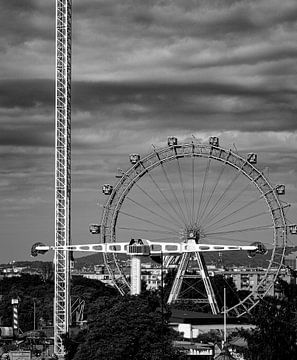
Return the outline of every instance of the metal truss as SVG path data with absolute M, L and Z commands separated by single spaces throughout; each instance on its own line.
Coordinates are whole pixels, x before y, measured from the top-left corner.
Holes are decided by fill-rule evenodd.
M 181 257 L 179 265 L 176 276 L 173 283 L 171 291 L 169 295 L 168 302 L 169 304 L 175 302 L 179 300 L 188 300 L 195 301 L 210 307 L 213 314 L 218 314 L 219 310 L 214 293 L 211 282 L 209 277 L 207 268 L 203 256 L 198 252 L 193 253 L 183 253 Z M 193 275 L 187 274 L 188 264 L 192 255 L 195 254 L 199 269 L 199 275 Z M 201 280 L 203 283 L 203 291 L 201 292 L 197 290 L 195 285 L 196 285 L 197 279 Z M 195 299 L 187 297 L 187 292 L 190 290 L 195 290 Z M 186 289 L 182 290 L 182 286 L 186 284 Z M 187 283 L 187 279 L 189 279 L 190 283 Z M 193 284 L 193 278 L 196 281 Z M 229 247 L 229 249 L 233 247 Z
M 43 254 L 50 250 L 61 250 L 71 252 L 75 251 L 90 252 L 96 252 L 106 254 L 125 254 L 131 256 L 131 287 L 130 291 L 133 296 L 141 293 L 141 257 L 156 256 L 165 255 L 169 257 L 173 255 L 181 255 L 181 264 L 178 269 L 178 273 L 175 280 L 172 291 L 170 295 L 169 302 L 176 301 L 181 289 L 183 279 L 187 278 L 185 274 L 191 253 L 195 253 L 200 270 L 200 274 L 206 293 L 199 297 L 199 302 L 210 305 L 213 315 L 219 312 L 212 286 L 208 274 L 206 265 L 201 254 L 203 252 L 211 252 L 215 250 L 219 247 L 222 251 L 240 251 L 244 250 L 254 254 L 258 253 L 263 254 L 266 252 L 266 248 L 261 244 L 246 246 L 222 245 L 217 245 L 197 244 L 194 239 L 190 239 L 186 242 L 180 243 L 158 242 L 145 239 L 138 239 L 137 244 L 132 238 L 129 243 L 116 243 L 94 244 L 59 246 L 48 246 L 37 242 L 32 248 L 32 255 L 36 256 L 39 254 Z
M 54 351 L 58 358 L 64 359 L 65 352 L 62 341 L 62 335 L 68 333 L 69 323 L 69 267 L 69 252 L 63 249 L 58 248 L 70 245 L 70 221 L 71 199 L 71 34 L 72 0 L 56 0 L 56 97 L 55 101 L 56 117 L 55 172 L 55 246 L 58 247 L 55 251 L 55 288 L 54 311 Z

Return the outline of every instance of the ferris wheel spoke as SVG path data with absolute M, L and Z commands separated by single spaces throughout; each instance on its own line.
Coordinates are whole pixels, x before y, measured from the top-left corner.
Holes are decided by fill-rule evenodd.
M 158 217 L 158 218 L 162 218 L 164 220 L 170 223 L 175 225 L 176 227 L 176 221 L 174 221 L 171 219 L 169 219 L 162 215 L 147 207 L 140 203 L 128 196 L 126 198 L 131 202 L 136 205 L 144 209 L 150 213 Z
M 204 215 L 205 215 L 212 198 L 215 192 L 226 167 L 227 166 L 223 163 L 221 163 L 221 168 L 218 176 L 210 194 L 207 201 L 205 206 L 204 207 L 202 211 L 202 216 L 200 217 L 200 221 L 201 225 L 203 223 Z
M 127 227 L 118 227 L 119 230 L 135 231 L 142 232 L 152 233 L 165 234 L 172 234 L 177 235 L 177 232 L 171 231 L 157 230 L 145 228 L 141 228 Z
M 192 184 L 192 201 L 191 218 L 192 224 L 194 224 L 194 218 L 195 200 L 195 159 L 194 155 L 192 155 L 191 162 L 191 166 Z M 192 150 L 193 152 L 193 147 Z
M 208 222 L 209 217 L 218 207 L 220 203 L 224 198 L 228 192 L 232 187 L 238 178 L 240 174 L 240 172 L 239 170 L 231 180 L 224 190 L 218 198 L 215 203 L 212 207 L 208 212 L 205 217 L 205 222 Z
M 130 214 L 124 211 L 120 210 L 119 209 L 119 213 L 120 213 L 127 216 L 141 221 L 155 226 L 158 227 L 170 230 L 171 232 L 172 230 L 173 229 L 169 227 L 164 225 L 161 225 L 152 221 L 146 219 L 132 214 Z
M 237 193 L 236 193 L 234 197 L 231 197 L 231 199 L 225 203 L 222 207 L 217 207 L 217 212 L 216 210 L 208 220 L 208 224 L 209 224 L 214 220 L 221 214 L 239 198 L 245 193 L 250 186 L 250 183 L 248 183 L 243 189 L 239 189 Z
M 147 196 L 158 208 L 169 216 L 174 224 L 178 223 L 182 226 L 184 225 L 180 222 L 179 217 L 174 217 L 167 209 L 163 207 L 145 190 L 137 183 L 135 183 L 135 186 Z M 158 189 L 160 190 L 161 193 L 162 191 L 162 189 Z M 167 196 L 165 195 L 164 195 L 165 197 Z
M 150 179 L 156 187 L 163 198 L 164 199 L 175 214 L 177 217 L 178 218 L 174 221 L 177 221 L 178 223 L 182 223 L 180 221 L 180 215 L 177 211 L 176 209 L 166 195 L 162 190 L 158 184 L 150 173 L 148 173 L 148 175 Z M 183 224 L 182 225 L 183 227 Z
M 187 221 L 183 210 L 180 203 L 174 190 L 171 182 L 169 178 L 165 167 L 164 166 L 164 165 L 161 161 L 161 167 L 165 178 L 169 186 L 171 192 L 175 200 L 176 204 L 178 207 L 180 212 L 180 216 L 181 216 L 184 222 L 184 224 L 187 224 Z
M 219 242 L 219 244 L 222 244 L 222 242 L 232 242 L 241 244 L 244 243 L 249 245 L 251 244 L 251 240 L 244 239 L 236 237 L 236 238 L 229 237 L 225 236 L 214 236 L 210 235 L 212 236 L 207 236 L 205 239 L 212 242 Z M 261 243 L 268 246 L 272 244 L 270 243 L 269 243 L 261 241 Z
M 254 204 L 264 197 L 263 196 L 261 193 L 261 195 L 245 204 L 237 209 L 233 210 L 232 212 L 225 215 L 224 217 L 220 218 L 214 222 L 212 222 L 210 221 L 207 226 L 208 227 L 210 227 L 222 222 L 223 221 L 227 218 L 236 214 Z M 238 199 L 241 194 L 238 194 L 238 196 L 234 197 L 233 201 L 229 203 L 225 207 L 221 209 L 221 213 L 236 200 Z M 215 220 L 215 218 L 212 219 Z
M 206 237 L 214 235 L 229 234 L 236 233 L 249 232 L 265 230 L 269 229 L 273 229 L 273 226 L 270 224 L 266 225 L 264 225 L 256 227 L 254 226 L 249 227 L 241 229 L 238 229 L 226 231 L 222 231 L 206 233 L 204 234 Z
M 261 212 L 254 215 L 252 215 L 248 217 L 234 221 L 230 223 L 225 224 L 213 229 L 213 231 L 219 228 L 219 229 L 229 226 L 244 222 L 249 220 L 254 219 L 258 217 L 260 217 L 264 215 L 269 214 L 267 211 L 265 212 Z
M 189 222 L 191 218 L 189 207 L 189 204 L 187 199 L 185 189 L 184 182 L 183 178 L 180 164 L 179 160 L 180 159 L 176 157 L 177 163 L 178 164 L 178 168 L 179 178 L 182 190 L 184 202 L 185 202 L 185 206 L 188 220 Z
M 175 238 L 173 237 L 164 237 L 160 238 L 155 238 L 151 239 L 153 242 L 156 241 L 154 242 L 161 241 L 159 242 L 164 241 L 171 241 Z
M 196 215 L 196 221 L 194 222 L 198 223 L 198 222 L 200 223 L 199 219 L 201 204 L 203 200 L 205 186 L 207 177 L 208 177 L 209 169 L 210 169 L 211 157 L 209 157 L 207 163 L 204 173 L 203 180 L 202 188 L 200 194 L 199 202 L 198 203 L 198 207 Z

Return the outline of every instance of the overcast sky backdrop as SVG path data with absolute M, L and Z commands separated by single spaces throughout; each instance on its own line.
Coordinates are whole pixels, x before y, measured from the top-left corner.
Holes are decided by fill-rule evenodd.
M 287 199 L 292 205 L 289 215 L 290 222 L 297 222 L 297 120 L 296 116 L 297 70 L 297 0 L 185 0 L 137 0 L 73 0 L 73 73 L 72 120 L 73 243 L 93 241 L 88 231 L 88 224 L 100 221 L 101 184 L 115 181 L 114 175 L 118 167 L 127 168 L 129 153 L 148 153 L 152 144 L 159 146 L 166 143 L 167 136 L 174 135 L 182 139 L 194 135 L 205 142 L 210 135 L 219 136 L 223 147 L 236 147 L 242 155 L 253 150 L 259 154 L 259 167 L 264 169 L 273 183 L 285 183 L 287 187 Z M 29 259 L 30 247 L 36 241 L 54 244 L 54 89 L 55 67 L 55 0 L 0 0 L 0 172 L 0 235 L 1 243 L 0 262 L 4 263 L 14 260 Z

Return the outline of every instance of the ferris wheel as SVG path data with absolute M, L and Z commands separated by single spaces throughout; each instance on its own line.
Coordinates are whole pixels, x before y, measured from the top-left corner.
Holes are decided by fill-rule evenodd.
M 235 151 L 220 147 L 218 137 L 210 137 L 207 144 L 200 143 L 195 139 L 188 143 L 179 143 L 177 138 L 169 136 L 167 146 L 158 148 L 154 147 L 152 152 L 142 158 L 139 154 L 130 154 L 129 158 L 131 165 L 126 171 L 120 171 L 117 175 L 118 181 L 115 186 L 108 184 L 102 185 L 102 193 L 108 197 L 103 210 L 100 228 L 101 243 L 113 243 L 136 239 L 148 239 L 152 241 L 186 242 L 189 238 L 194 238 L 196 243 L 215 244 L 213 248 L 220 258 L 221 244 L 237 245 L 264 244 L 262 250 L 267 248 L 269 256 L 259 282 L 249 290 L 248 294 L 227 310 L 231 314 L 239 316 L 247 312 L 264 296 L 269 292 L 282 267 L 289 230 L 296 231 L 296 227 L 291 229 L 286 220 L 285 209 L 289 205 L 279 198 L 286 193 L 284 184 L 272 185 L 262 171 L 257 169 L 257 153 L 251 153 L 244 156 Z M 212 298 L 212 313 L 219 312 L 207 266 L 214 260 L 205 257 L 202 252 L 182 254 L 178 257 L 167 256 L 164 261 L 164 266 L 175 266 L 176 274 L 169 297 L 169 302 L 178 301 L 186 291 L 183 284 L 195 274 L 203 280 L 205 293 L 200 295 L 198 302 L 208 302 Z M 122 260 L 117 254 L 105 253 L 104 258 L 105 264 L 116 287 L 122 295 L 129 291 L 130 285 Z M 255 259 L 251 258 L 250 265 L 255 266 Z M 91 232 L 96 233 L 98 229 L 94 228 Z

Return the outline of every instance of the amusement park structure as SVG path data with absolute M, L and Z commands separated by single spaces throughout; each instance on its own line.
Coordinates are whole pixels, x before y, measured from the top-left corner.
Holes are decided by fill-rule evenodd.
M 72 0 L 56 0 L 56 77 L 55 100 L 55 122 L 56 126 L 55 133 L 55 244 L 56 248 L 54 257 L 55 273 L 54 323 L 54 352 L 60 358 L 64 358 L 64 349 L 62 341 L 62 335 L 68 332 L 70 314 L 69 285 L 69 279 L 70 259 L 69 252 L 64 249 L 65 246 L 69 245 L 71 236 L 70 232 L 71 226 L 70 222 L 71 208 L 71 33 L 72 11 Z
M 240 316 L 255 306 L 258 301 L 258 292 L 265 296 L 273 285 L 267 281 L 268 274 L 273 268 L 275 281 L 282 266 L 289 233 L 296 234 L 296 225 L 287 225 L 286 214 L 289 204 L 280 199 L 285 193 L 285 186 L 281 184 L 274 185 L 269 182 L 265 174 L 256 167 L 258 157 L 256 153 L 249 153 L 245 156 L 220 146 L 218 137 L 210 137 L 207 143 L 202 143 L 195 140 L 180 143 L 176 137 L 168 137 L 167 146 L 158 148 L 154 146 L 152 152 L 142 158 L 139 154 L 131 154 L 129 158 L 131 165 L 127 170 L 122 172 L 116 185 L 103 184 L 102 191 L 108 198 L 103 209 L 101 225 L 91 225 L 91 232 L 99 235 L 102 243 L 116 243 L 124 238 L 144 238 L 147 233 L 151 241 L 188 242 L 189 238 L 194 238 L 198 244 L 216 245 L 210 249 L 219 253 L 221 245 L 223 251 L 225 244 L 241 246 L 247 243 L 265 243 L 270 250 L 271 255 L 259 286 L 232 308 L 228 309 L 229 314 Z M 203 254 L 202 248 L 194 254 L 190 252 L 183 252 L 179 257 L 165 256 L 165 265 L 175 264 L 176 276 L 168 299 L 169 303 L 184 299 L 193 289 L 193 277 L 202 280 L 205 291 L 193 299 L 190 295 L 187 299 L 209 304 L 213 313 L 219 312 Z M 105 264 L 120 293 L 129 292 L 130 284 L 122 268 L 122 263 L 117 255 L 110 252 L 104 254 Z M 193 258 L 199 271 L 194 275 L 188 271 L 189 263 Z M 190 292 L 182 285 L 188 281 Z M 250 266 L 256 266 L 253 258 Z
M 122 295 L 127 293 L 138 294 L 140 290 L 140 278 L 141 258 L 145 256 L 165 256 L 164 264 L 174 263 L 177 271 L 168 302 L 178 301 L 184 290 L 182 285 L 189 275 L 187 271 L 190 261 L 195 260 L 199 271 L 197 275 L 202 280 L 205 291 L 196 301 L 209 303 L 213 314 L 219 311 L 203 254 L 215 252 L 246 250 L 250 256 L 266 253 L 266 243 L 272 252 L 267 264 L 266 274 L 274 266 L 276 279 L 283 262 L 288 233 L 297 234 L 297 224 L 288 225 L 285 214 L 288 204 L 279 198 L 286 193 L 284 184 L 272 185 L 261 170 L 256 169 L 257 154 L 251 152 L 245 157 L 234 151 L 221 148 L 217 137 L 210 137 L 208 143 L 199 143 L 195 140 L 179 144 L 176 137 L 169 137 L 167 146 L 159 148 L 154 147 L 152 152 L 143 158 L 138 154 L 131 154 L 129 158 L 131 166 L 117 175 L 117 185 L 103 184 L 102 191 L 107 198 L 100 223 L 91 225 L 89 230 L 100 238 L 98 243 L 86 245 L 71 245 L 71 38 L 72 0 L 56 0 L 56 60 L 55 125 L 55 246 L 50 246 L 39 243 L 32 246 L 32 256 L 54 249 L 55 279 L 54 320 L 54 352 L 60 359 L 64 359 L 65 352 L 61 336 L 68 332 L 70 319 L 70 255 L 72 251 L 103 252 L 104 261 L 115 286 Z M 251 309 L 259 300 L 254 291 L 228 311 L 239 316 Z M 127 278 L 117 254 L 125 254 L 131 257 L 131 282 Z M 265 275 L 259 285 L 263 297 L 269 290 Z
M 167 265 L 174 263 L 177 269 L 175 279 L 168 299 L 169 303 L 179 301 L 181 293 L 185 291 L 182 287 L 187 278 L 189 262 L 194 259 L 197 263 L 198 273 L 194 276 L 202 281 L 204 289 L 195 300 L 200 303 L 207 303 L 214 315 L 220 311 L 205 260 L 204 255 L 215 252 L 228 252 L 246 250 L 251 260 L 258 254 L 267 254 L 266 243 L 270 250 L 271 255 L 263 276 L 257 288 L 231 308 L 224 311 L 236 316 L 241 316 L 256 305 L 260 297 L 268 293 L 273 283 L 266 281 L 268 272 L 273 268 L 274 280 L 276 280 L 283 263 L 288 234 L 297 234 L 297 224 L 287 224 L 285 212 L 289 205 L 279 198 L 286 193 L 283 184 L 273 186 L 256 167 L 257 155 L 252 152 L 245 157 L 219 146 L 219 138 L 211 137 L 207 144 L 190 142 L 179 143 L 177 138 L 170 137 L 166 147 L 154 148 L 152 153 L 142 158 L 137 153 L 129 156 L 131 165 L 128 170 L 122 172 L 116 185 L 104 184 L 101 192 L 108 197 L 104 206 L 101 223 L 90 225 L 90 232 L 100 237 L 100 243 L 74 245 L 70 244 L 56 244 L 52 246 L 36 243 L 32 248 L 33 257 L 53 249 L 55 253 L 88 252 L 97 252 L 103 254 L 106 266 L 115 286 L 122 295 L 128 293 L 135 295 L 140 294 L 141 282 L 141 258 L 146 257 L 161 257 Z M 118 254 L 130 256 L 130 280 L 122 266 Z M 140 234 L 150 234 L 149 240 Z M 264 238 L 264 243 L 252 240 Z M 67 299 L 69 295 L 65 289 L 64 295 Z M 250 245 L 243 245 L 246 241 L 251 241 Z M 208 177 L 212 179 L 211 183 L 207 184 Z M 63 288 L 69 290 L 69 284 Z M 68 276 L 64 281 L 70 281 Z M 185 161 L 186 168 L 182 166 Z M 191 181 L 186 180 L 187 175 Z M 261 292 L 256 291 L 261 288 Z
M 189 231 L 187 241 L 181 243 L 169 242 L 153 242 L 146 239 L 132 239 L 128 242 L 123 243 L 87 244 L 82 245 L 54 246 L 50 246 L 39 243 L 34 244 L 31 253 L 33 257 L 39 254 L 43 254 L 50 250 L 61 250 L 71 252 L 75 251 L 80 252 L 95 252 L 105 254 L 123 254 L 131 256 L 130 276 L 131 280 L 131 284 L 130 295 L 139 295 L 141 292 L 141 258 L 151 256 L 176 256 L 190 253 L 200 257 L 200 253 L 219 251 L 247 251 L 249 256 L 254 256 L 257 254 L 264 254 L 268 251 L 262 243 L 255 243 L 248 246 L 224 245 L 199 244 L 197 238 L 194 233 Z M 219 312 L 213 292 L 210 284 L 205 286 L 207 292 L 208 300 L 214 314 Z M 206 267 L 201 267 L 201 275 L 205 284 L 209 281 Z

